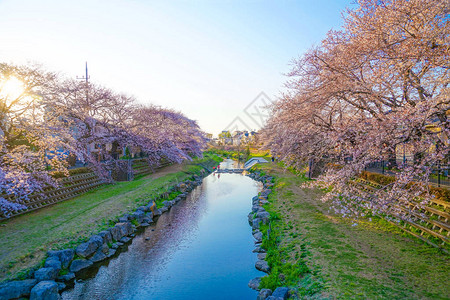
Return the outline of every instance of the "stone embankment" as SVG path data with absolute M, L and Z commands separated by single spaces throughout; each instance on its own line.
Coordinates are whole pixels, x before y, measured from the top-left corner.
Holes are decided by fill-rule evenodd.
M 255 268 L 268 274 L 271 272 L 270 267 L 267 261 L 265 260 L 267 255 L 266 250 L 262 246 L 263 238 L 263 234 L 260 230 L 261 224 L 270 225 L 270 213 L 263 207 L 265 204 L 269 204 L 268 197 L 272 191 L 273 185 L 273 177 L 267 175 L 263 175 L 259 172 L 249 173 L 248 176 L 255 180 L 263 183 L 263 188 L 259 195 L 252 198 L 252 210 L 248 215 L 248 221 L 252 229 L 253 236 L 255 239 L 255 248 L 253 252 L 258 253 L 257 256 L 258 259 L 255 264 Z M 273 291 L 269 289 L 260 289 L 261 277 L 257 277 L 249 281 L 248 286 L 260 292 L 259 293 L 256 300 L 275 300 L 288 299 L 289 295 L 289 288 L 285 287 L 278 287 Z M 270 234 L 270 226 L 267 232 L 267 234 Z
M 115 225 L 97 234 L 90 237 L 89 240 L 79 245 L 74 249 L 67 249 L 55 251 L 48 251 L 46 260 L 43 267 L 34 272 L 33 278 L 24 280 L 7 282 L 0 285 L 0 300 L 6 300 L 27 297 L 31 299 L 43 299 L 47 300 L 60 299 L 60 292 L 66 288 L 66 284 L 72 284 L 78 273 L 91 267 L 95 264 L 111 257 L 123 246 L 131 241 L 138 227 L 145 227 L 156 221 L 159 216 L 170 209 L 174 205 L 181 200 L 185 199 L 190 191 L 202 183 L 203 177 L 194 174 L 191 180 L 187 180 L 171 187 L 166 195 L 176 191 L 180 193 L 172 200 L 167 200 L 162 202 L 162 207 L 158 208 L 156 202 L 160 203 L 163 199 L 163 195 L 150 199 L 147 205 L 139 207 L 133 213 L 124 215 L 118 219 Z M 209 175 L 205 171 L 204 176 Z

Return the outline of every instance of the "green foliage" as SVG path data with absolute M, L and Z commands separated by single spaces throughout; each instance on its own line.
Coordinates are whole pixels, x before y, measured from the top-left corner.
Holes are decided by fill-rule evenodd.
M 248 145 L 244 153 L 244 160 L 248 160 L 250 158 L 251 154 L 250 148 Z
M 298 287 L 298 294 L 303 298 L 308 296 L 312 296 L 322 291 L 325 287 L 323 282 L 323 278 L 319 275 L 320 276 L 315 276 L 315 274 L 305 274 L 303 278 L 300 281 L 300 283 Z
M 382 185 L 387 185 L 392 183 L 396 180 L 394 176 L 389 176 L 381 174 L 369 172 L 367 171 L 363 171 L 360 176 L 361 178 L 366 180 L 371 181 L 378 183 Z
M 269 211 L 270 216 L 270 220 L 273 221 L 281 220 L 280 214 L 278 212 L 274 211 Z
M 171 200 L 175 199 L 177 196 L 181 194 L 181 192 L 179 191 L 174 191 L 170 193 L 168 199 Z
M 87 241 L 88 239 L 87 235 L 82 237 L 79 237 L 75 239 L 71 239 L 65 243 L 61 244 L 52 248 L 55 250 L 60 250 L 68 248 L 74 248 L 80 244 L 81 244 Z
M 270 160 L 270 156 L 268 151 L 262 152 L 251 149 L 248 145 L 247 148 L 239 153 L 237 152 L 239 151 L 230 151 L 214 148 L 209 149 L 208 152 L 217 154 L 218 155 L 235 160 L 247 161 L 247 160 L 252 158 L 253 157 L 264 157 L 268 160 Z
M 212 160 L 218 163 L 222 162 L 223 160 L 222 158 L 217 155 L 214 151 L 206 151 L 204 152 L 203 153 L 203 158 L 199 159 L 198 158 L 193 161 L 196 163 L 207 162 Z
M 430 186 L 430 193 L 436 197 L 436 199 L 442 200 L 443 201 L 450 202 L 450 190 L 443 188 L 441 188 Z
M 90 168 L 86 167 L 81 167 L 79 168 L 71 169 L 67 170 L 69 171 L 69 176 L 72 176 L 80 174 L 91 173 L 92 171 Z M 64 173 L 60 172 L 54 172 L 50 174 L 52 175 L 51 176 L 56 179 L 66 177 Z
M 41 259 L 35 266 L 31 267 L 25 268 L 16 273 L 14 278 L 17 280 L 23 280 L 31 277 L 34 272 L 35 271 L 40 268 L 44 266 L 45 262 L 45 259 Z M 8 267 L 12 268 L 13 267 L 17 264 L 21 262 L 25 261 L 30 258 L 34 258 L 34 255 L 30 254 L 28 255 L 24 255 L 18 258 L 18 260 L 12 261 L 8 263 Z M 8 274 L 11 275 L 11 273 Z
M 33 271 L 37 269 L 38 268 L 30 268 L 23 270 L 17 273 L 16 275 L 16 279 L 19 280 L 24 280 L 28 278 L 32 275 Z
M 231 133 L 228 131 L 224 131 L 222 132 L 217 136 L 220 138 L 231 138 Z
M 263 233 L 263 238 L 262 247 L 267 250 L 267 255 L 266 259 L 271 269 L 271 271 L 269 275 L 262 278 L 260 288 L 268 288 L 273 290 L 281 286 L 295 286 L 299 283 L 302 276 L 311 272 L 304 259 L 306 255 L 307 252 L 303 252 L 305 255 L 298 255 L 293 259 L 290 255 L 294 248 L 294 244 L 290 244 L 286 246 L 280 246 L 282 238 L 281 231 L 283 223 L 280 219 L 279 221 L 270 223 L 272 224 L 270 231 L 268 225 L 262 225 L 261 230 Z
M 126 147 L 125 148 L 125 155 L 121 156 L 119 159 L 125 160 L 133 158 L 132 157 L 131 152 L 128 146 Z
M 92 172 L 92 170 L 90 168 L 86 167 L 79 167 L 81 168 L 71 169 L 70 168 L 69 173 L 72 177 L 74 175 L 88 173 Z
M 69 270 L 67 269 L 61 269 L 59 273 L 60 276 L 67 275 L 69 272 Z

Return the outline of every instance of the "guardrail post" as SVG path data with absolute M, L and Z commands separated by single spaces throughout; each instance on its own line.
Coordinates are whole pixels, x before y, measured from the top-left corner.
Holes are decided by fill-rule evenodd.
M 131 159 L 128 159 L 127 172 L 127 181 L 131 181 L 133 180 L 133 176 L 132 161 Z

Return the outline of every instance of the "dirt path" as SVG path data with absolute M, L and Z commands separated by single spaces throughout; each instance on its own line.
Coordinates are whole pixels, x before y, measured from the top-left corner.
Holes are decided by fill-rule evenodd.
M 159 169 L 155 172 L 149 175 L 148 177 L 152 179 L 156 179 L 171 173 L 182 171 L 185 165 L 186 164 L 174 164 L 163 168 Z

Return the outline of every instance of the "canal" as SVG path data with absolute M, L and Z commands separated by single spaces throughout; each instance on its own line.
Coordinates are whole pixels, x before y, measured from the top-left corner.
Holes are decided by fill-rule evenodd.
M 63 299 L 237 299 L 255 299 L 258 293 L 247 286 L 250 279 L 265 274 L 255 269 L 256 254 L 252 252 L 254 245 L 251 229 L 247 222 L 247 215 L 251 208 L 251 198 L 257 194 L 261 188 L 260 183 L 240 174 L 211 174 L 204 179 L 202 184 L 193 190 L 187 198 L 181 201 L 160 217 L 157 222 L 136 236 L 126 250 L 102 265 L 93 272 L 86 274 L 82 280 L 77 280 L 73 288 L 62 293 Z M 221 168 L 229 168 L 234 165 L 230 159 L 221 163 Z

